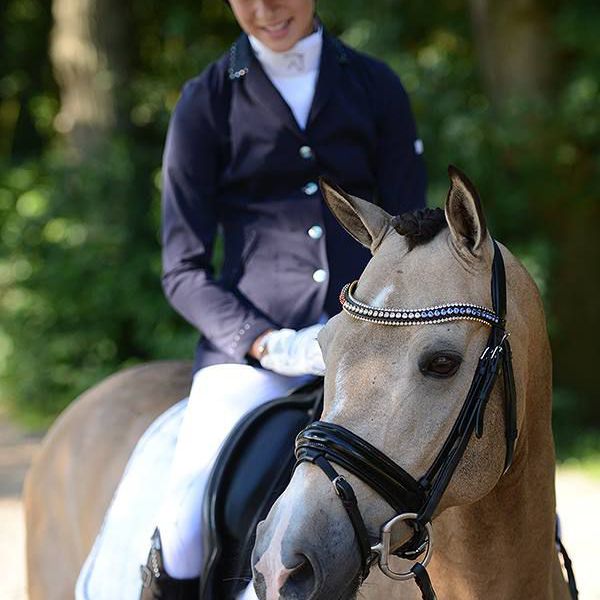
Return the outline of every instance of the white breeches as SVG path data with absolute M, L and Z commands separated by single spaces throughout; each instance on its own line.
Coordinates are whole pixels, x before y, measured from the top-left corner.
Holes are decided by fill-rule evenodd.
M 174 578 L 191 578 L 200 575 L 201 558 L 202 501 L 212 466 L 223 442 L 237 422 L 248 412 L 269 400 L 285 395 L 294 388 L 310 380 L 313 376 L 288 377 L 247 365 L 231 364 L 221 364 L 207 367 L 197 372 L 193 380 L 188 404 L 178 437 L 171 471 L 166 490 L 165 501 L 160 511 L 158 521 L 166 571 Z

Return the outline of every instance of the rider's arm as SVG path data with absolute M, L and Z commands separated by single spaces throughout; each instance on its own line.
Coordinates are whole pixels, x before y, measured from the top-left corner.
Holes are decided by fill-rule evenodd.
M 163 288 L 171 304 L 181 315 L 198 329 L 218 348 L 238 360 L 242 359 L 260 334 L 276 326 L 241 295 L 220 285 L 213 277 L 211 262 L 218 221 L 215 198 L 217 193 L 220 153 L 219 140 L 223 133 L 218 131 L 219 92 L 215 73 L 209 71 L 186 86 L 170 122 L 163 162 Z

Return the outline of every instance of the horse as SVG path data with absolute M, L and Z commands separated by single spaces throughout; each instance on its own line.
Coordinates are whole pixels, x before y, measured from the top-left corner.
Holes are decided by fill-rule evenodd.
M 561 599 L 569 597 L 554 546 L 554 453 L 550 422 L 550 354 L 540 296 L 524 268 L 502 247 L 508 282 L 508 323 L 514 348 L 517 438 L 513 466 L 503 475 L 505 421 L 501 384 L 497 382 L 485 409 L 484 436 L 471 439 L 435 513 L 435 550 L 428 570 L 441 598 L 538 598 Z M 62 600 L 73 596 L 75 582 L 135 444 L 152 421 L 189 392 L 191 364 L 182 362 L 161 362 L 136 367 L 110 377 L 75 400 L 50 429 L 27 476 L 24 489 L 27 536 L 27 569 L 30 600 Z M 416 478 L 432 460 L 457 417 L 486 334 L 481 322 L 463 320 L 413 327 L 386 327 L 353 318 L 345 310 L 329 321 L 319 339 L 326 361 L 324 421 L 346 427 L 367 440 Z M 493 249 L 477 195 L 465 177 L 454 171 L 445 211 L 448 225 L 425 243 L 413 245 L 417 235 L 397 235 L 398 223 L 378 207 L 323 184 L 326 201 L 344 227 L 375 254 L 352 294 L 373 306 L 445 304 L 451 298 L 489 306 L 489 274 Z M 355 546 L 358 531 L 322 471 L 302 461 L 287 488 L 258 529 L 253 559 L 255 586 L 261 600 L 275 598 L 345 599 L 354 598 L 365 567 Z M 341 467 L 343 480 L 352 484 L 366 527 L 372 532 L 395 515 L 391 507 L 351 472 Z M 359 592 L 367 600 L 416 597 L 413 586 L 385 577 L 381 571 L 373 568 Z M 393 547 L 403 547 L 415 538 L 414 523 L 402 520 L 393 530 Z M 434 535 L 427 529 L 425 544 L 429 551 Z
M 564 578 L 555 540 L 555 458 L 551 424 L 551 356 L 540 293 L 525 269 L 506 248 L 496 243 L 488 232 L 480 199 L 472 183 L 458 169 L 450 168 L 450 186 L 444 210 L 401 219 L 325 183 L 322 187 L 327 205 L 350 235 L 371 250 L 373 256 L 358 281 L 344 288 L 340 297 L 344 311 L 330 319 L 318 337 L 326 365 L 322 420 L 305 429 L 296 440 L 297 467 L 289 484 L 258 528 L 252 559 L 254 584 L 260 600 L 327 600 L 417 598 L 450 600 L 511 599 L 567 600 L 572 592 Z M 393 554 L 415 561 L 410 569 Z

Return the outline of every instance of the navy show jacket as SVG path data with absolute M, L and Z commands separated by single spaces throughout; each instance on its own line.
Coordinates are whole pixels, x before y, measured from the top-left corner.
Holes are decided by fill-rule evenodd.
M 344 46 L 338 39 L 324 32 L 319 75 L 306 129 L 300 129 L 290 109 L 262 69 L 245 34 L 240 37 L 227 54 L 185 85 L 170 122 L 163 160 L 163 287 L 171 305 L 203 334 L 196 353 L 195 369 L 218 363 L 245 363 L 251 343 L 267 328 L 301 328 L 316 323 L 324 311 L 331 316 L 339 311 L 338 295 L 343 284 L 358 277 L 371 255 L 342 229 L 323 202 L 317 183 L 320 174 L 330 179 L 350 193 L 377 203 L 393 215 L 425 206 L 425 170 L 408 98 L 397 76 L 383 63 Z M 218 231 L 223 231 L 224 259 L 221 275 L 216 279 L 211 265 L 214 242 Z

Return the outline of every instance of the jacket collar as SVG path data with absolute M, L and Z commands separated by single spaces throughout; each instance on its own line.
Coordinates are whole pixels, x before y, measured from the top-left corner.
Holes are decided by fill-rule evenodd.
M 279 116 L 285 125 L 298 135 L 304 138 L 304 133 L 299 127 L 290 108 L 264 72 L 252 49 L 247 34 L 242 34 L 230 48 L 228 72 L 231 81 L 245 81 L 248 91 L 252 95 L 264 106 Z M 325 105 L 338 82 L 340 71 L 340 66 L 349 62 L 346 50 L 338 39 L 329 35 L 324 29 L 323 34 L 323 44 L 318 78 L 306 128 L 310 128 L 311 124 Z

